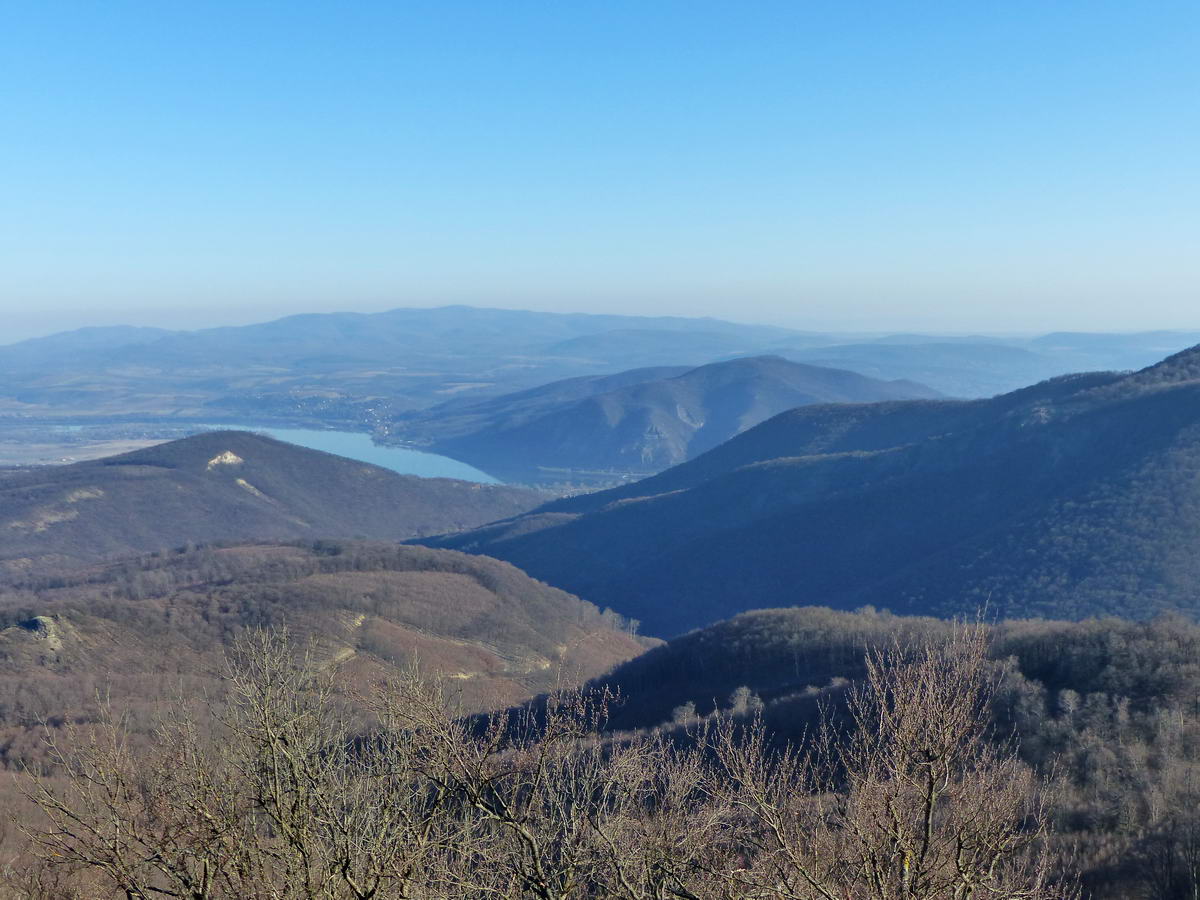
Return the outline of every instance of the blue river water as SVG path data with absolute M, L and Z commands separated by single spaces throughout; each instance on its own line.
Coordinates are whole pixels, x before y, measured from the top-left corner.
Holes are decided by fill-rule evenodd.
M 446 457 L 405 448 L 382 446 L 374 443 L 367 433 L 269 427 L 247 424 L 232 425 L 206 425 L 201 427 L 212 430 L 246 430 L 264 433 L 286 442 L 366 462 L 401 473 L 427 477 L 443 477 L 498 485 L 499 480 L 465 463 Z

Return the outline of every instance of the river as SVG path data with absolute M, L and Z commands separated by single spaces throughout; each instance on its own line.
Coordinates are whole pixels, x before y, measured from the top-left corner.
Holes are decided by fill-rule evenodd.
M 405 448 L 377 445 L 366 433 L 272 427 L 249 424 L 231 425 L 205 425 L 200 427 L 211 430 L 243 430 L 259 432 L 293 444 L 366 462 L 401 473 L 426 477 L 443 477 L 498 485 L 499 480 L 467 464 L 447 457 Z

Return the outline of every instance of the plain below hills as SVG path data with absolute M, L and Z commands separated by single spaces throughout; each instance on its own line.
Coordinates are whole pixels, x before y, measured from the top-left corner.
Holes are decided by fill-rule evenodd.
M 901 612 L 943 615 L 1039 616 L 1076 619 L 1104 613 L 1144 619 L 1166 609 L 1200 610 L 1200 351 L 1198 347 L 1137 373 L 1068 376 L 985 401 L 940 400 L 804 407 L 783 413 L 684 464 L 632 485 L 551 503 L 532 513 L 432 543 L 505 558 L 535 576 L 643 621 L 646 632 L 666 637 L 753 608 L 817 604 L 850 610 L 868 604 Z
M 395 423 L 392 433 L 421 444 L 441 454 L 462 460 L 507 480 L 526 482 L 599 479 L 654 473 L 698 455 L 786 409 L 818 403 L 851 403 L 939 396 L 934 390 L 908 381 L 883 382 L 853 372 L 794 363 L 777 356 L 759 356 L 688 368 L 648 368 L 613 375 L 575 378 L 502 397 L 477 401 L 452 401 Z
M 318 537 L 368 538 L 398 540 L 468 528 L 531 509 L 545 498 L 535 492 L 511 487 L 401 475 L 386 469 L 246 432 L 223 431 L 207 433 L 117 456 L 72 465 L 34 468 L 0 479 L 0 572 L 16 574 L 62 569 L 109 557 L 218 540 L 281 540 Z

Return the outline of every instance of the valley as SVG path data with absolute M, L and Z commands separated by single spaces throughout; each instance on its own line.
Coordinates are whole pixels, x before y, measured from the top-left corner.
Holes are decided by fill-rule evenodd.
M 588 364 L 502 379 L 448 382 L 422 399 L 376 382 L 380 392 L 275 406 L 247 432 L 200 404 L 154 415 L 8 415 L 3 427 L 8 462 L 0 477 L 0 764 L 18 778 L 0 800 L 34 817 L 20 791 L 48 772 L 43 805 L 72 774 L 62 748 L 119 724 L 137 759 L 154 760 L 175 723 L 224 711 L 248 642 L 284 667 L 299 659 L 322 683 L 350 745 L 390 733 L 383 698 L 412 691 L 425 728 L 449 728 L 462 753 L 519 751 L 536 760 L 560 739 L 652 755 L 674 779 L 669 746 L 699 772 L 712 763 L 702 735 L 743 734 L 749 754 L 804 740 L 829 716 L 850 716 L 856 693 L 872 683 L 872 651 L 901 677 L 919 648 L 952 648 L 964 623 L 978 619 L 988 681 L 985 721 L 1016 738 L 1011 765 L 1048 785 L 1043 863 L 1053 879 L 1072 871 L 1093 900 L 1129 896 L 1157 859 L 1181 860 L 1190 817 L 1169 812 L 1193 772 L 1191 697 L 1200 534 L 1200 348 L 1185 349 L 1134 371 L 1079 372 L 1038 380 L 1028 347 L 901 337 L 857 344 L 805 337 L 812 347 L 728 355 L 729 340 L 799 340 L 776 332 L 703 331 L 673 321 L 665 328 L 603 330 L 561 338 L 555 352 L 595 355 Z M 1065 361 L 1090 352 L 1133 361 L 1164 337 L 1092 342 L 1060 336 L 1053 345 Z M 192 367 L 210 352 L 203 339 L 136 333 L 193 355 Z M 233 749 L 195 745 L 189 750 L 214 778 Z M 697 799 L 674 827 L 689 835 L 710 812 Z M 216 410 L 256 409 L 263 395 L 230 393 Z M 1105 816 L 1115 802 L 1147 823 L 1134 831 Z M 260 358 L 291 372 L 308 365 L 264 347 Z M 14 860 L 30 851 L 19 838 L 0 834 L 0 847 Z M 1020 381 L 1013 391 L 962 399 L 1006 383 Z M 550 825 L 537 839 L 556 845 L 564 832 Z M 325 320 L 302 324 L 328 340 Z M 94 353 L 116 352 L 93 334 Z
M 1194 3 L 530 3 L 17 3 L 5 8 L 0 248 L 0 900 L 1200 900 L 1200 4 Z

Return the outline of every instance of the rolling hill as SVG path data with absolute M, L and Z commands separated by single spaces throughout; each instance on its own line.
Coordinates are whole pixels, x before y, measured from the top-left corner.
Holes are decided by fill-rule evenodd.
M 546 505 L 532 513 L 432 543 L 505 558 L 539 578 L 641 620 L 647 632 L 667 637 L 750 608 L 814 603 L 848 610 L 868 603 L 900 612 L 941 615 L 970 614 L 985 606 L 991 615 L 1081 618 L 1104 613 L 1143 619 L 1165 609 L 1200 610 L 1200 354 L 1198 347 L 1137 373 L 1068 376 L 990 400 L 893 402 L 884 404 L 804 407 L 777 416 L 699 457 L 637 484 Z
M 0 572 L 20 573 L 69 567 L 107 557 L 217 540 L 358 537 L 397 540 L 475 526 L 530 509 L 542 499 L 537 493 L 509 487 L 400 475 L 383 468 L 292 445 L 257 434 L 227 431 L 207 433 L 118 456 L 70 465 L 31 469 L 0 479 Z
M 1052 800 L 1060 843 L 1081 878 L 1085 896 L 1098 900 L 1125 900 L 1144 891 L 1163 859 L 1182 851 L 1162 834 L 1186 833 L 1177 823 L 1196 821 L 1193 769 L 1197 722 L 1195 698 L 1200 690 L 1200 624 L 1171 615 L 1147 623 L 1107 618 L 1083 621 L 1009 620 L 987 626 L 997 688 L 991 704 L 995 738 L 1003 745 L 1014 738 L 1021 758 L 1056 784 Z M 944 638 L 951 626 L 940 619 L 896 616 L 874 610 L 847 613 L 820 607 L 756 610 L 682 636 L 624 663 L 594 683 L 624 699 L 607 725 L 619 733 L 635 729 L 661 729 L 679 741 L 706 732 L 702 720 L 744 725 L 758 718 L 773 738 L 803 746 L 818 728 L 822 709 L 840 714 L 849 687 L 864 680 L 867 648 L 911 647 Z
M 166 370 L 213 364 L 241 366 L 271 365 L 318 369 L 351 361 L 390 364 L 399 356 L 429 361 L 442 358 L 467 367 L 534 350 L 549 356 L 586 358 L 612 366 L 611 354 L 668 355 L 682 346 L 702 346 L 704 355 L 754 347 L 788 338 L 806 343 L 803 333 L 771 326 L 747 325 L 708 318 L 570 314 L 457 306 L 430 308 L 400 308 L 378 313 L 318 313 L 294 315 L 256 324 L 181 331 L 128 327 L 87 328 L 0 346 L 0 371 L 13 372 L 25 366 L 100 365 L 134 365 Z
M 56 728 L 66 721 L 88 721 L 96 712 L 99 695 L 107 694 L 114 708 L 129 715 L 134 732 L 153 727 L 153 709 L 178 693 L 194 701 L 216 686 L 224 652 L 247 627 L 285 628 L 299 648 L 312 639 L 321 663 L 340 666 L 348 685 L 366 691 L 413 662 L 447 677 L 466 712 L 521 702 L 539 692 L 600 675 L 654 643 L 630 635 L 618 617 L 527 577 L 507 563 L 445 551 L 369 543 L 320 541 L 304 544 L 246 544 L 173 551 L 98 565 L 70 576 L 36 580 L 0 589 L 0 767 L 12 769 L 24 762 L 36 765 L 45 757 L 42 720 Z
M 660 366 L 629 370 L 615 374 L 580 376 L 555 381 L 529 389 L 500 396 L 481 399 L 470 397 L 453 398 L 429 409 L 404 415 L 393 424 L 394 433 L 409 441 L 425 445 L 464 438 L 484 430 L 515 428 L 579 401 L 626 387 L 682 375 L 690 370 L 691 366 Z
M 868 648 L 915 647 L 926 641 L 943 639 L 952 630 L 949 622 L 936 618 L 899 616 L 869 608 L 853 612 L 837 611 L 820 606 L 753 610 L 675 638 L 617 666 L 593 682 L 625 698 L 608 726 L 615 731 L 669 725 L 676 708 L 691 703 L 698 717 L 729 709 L 738 702 L 738 692 L 753 695 L 784 738 L 800 740 L 820 697 L 838 684 L 863 679 Z M 1054 694 L 1062 690 L 1126 697 L 1137 707 L 1162 703 L 1192 705 L 1200 672 L 1192 662 L 1200 645 L 1200 625 L 1173 615 L 1149 623 L 1108 618 L 1071 622 L 1051 620 L 1006 620 L 985 625 L 992 641 L 992 659 L 1016 663 L 1001 697 L 1027 677 L 1047 687 L 1044 715 L 1054 716 Z M 789 717 L 807 707 L 806 713 L 794 720 Z
M 693 457 L 784 410 L 813 403 L 856 402 L 936 396 L 936 392 L 911 382 L 881 382 L 852 372 L 803 365 L 772 356 L 737 359 L 690 369 L 644 369 L 608 376 L 559 382 L 534 390 L 480 402 L 444 404 L 413 417 L 396 427 L 403 435 L 423 442 L 439 453 L 466 461 L 507 480 L 524 481 L 652 473 Z

